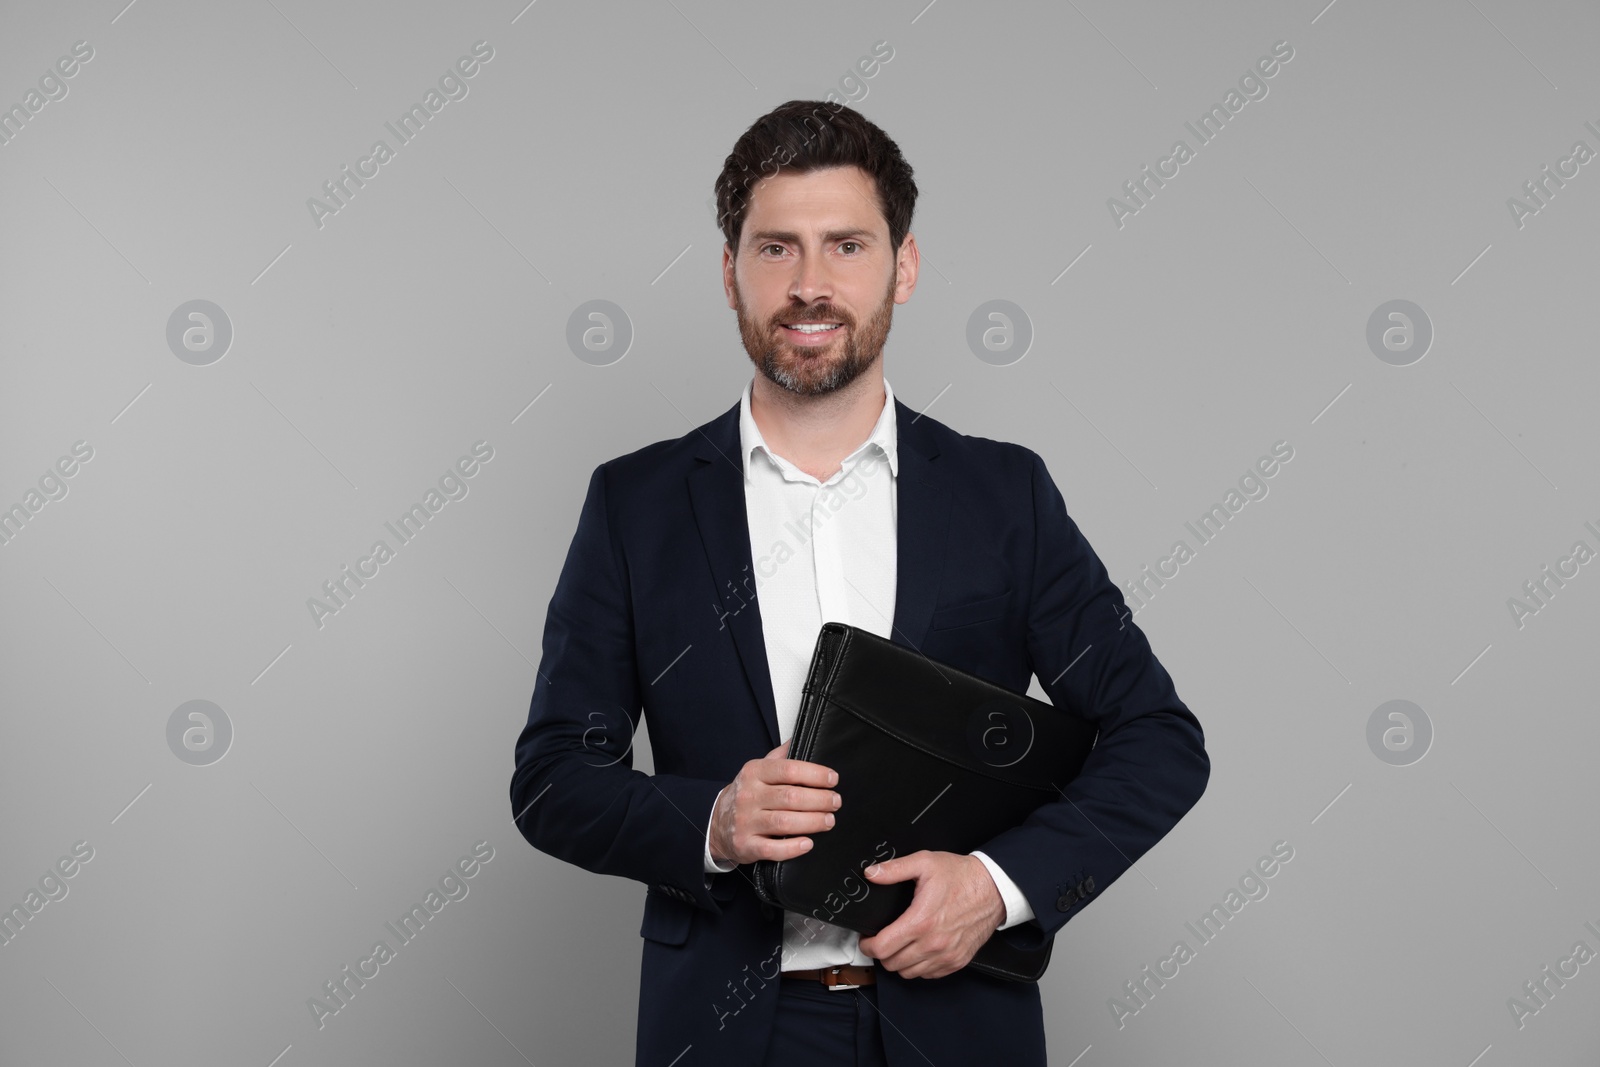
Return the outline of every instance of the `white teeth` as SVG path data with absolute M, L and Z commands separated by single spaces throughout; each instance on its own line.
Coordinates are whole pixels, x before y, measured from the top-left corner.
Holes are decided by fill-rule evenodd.
M 808 333 L 812 333 L 821 332 L 837 328 L 838 324 L 825 324 L 803 323 L 801 324 L 792 324 L 788 328 Z

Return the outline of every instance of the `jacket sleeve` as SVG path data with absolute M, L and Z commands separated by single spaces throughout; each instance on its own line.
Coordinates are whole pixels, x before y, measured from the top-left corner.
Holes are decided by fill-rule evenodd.
M 536 849 L 593 872 L 638 880 L 670 896 L 718 913 L 722 910 L 703 866 L 705 832 L 716 796 L 727 782 L 665 774 L 648 775 L 632 768 L 632 741 L 641 709 L 640 671 L 636 661 L 631 597 L 625 577 L 626 566 L 607 501 L 606 464 L 592 473 L 575 533 L 549 605 L 527 724 L 517 740 L 510 796 L 513 817 L 520 832 Z
M 1079 776 L 1063 786 L 1059 799 L 1042 804 L 1023 822 L 980 846 L 1023 889 L 1035 918 L 1005 932 L 1019 946 L 1036 948 L 1153 847 L 1200 798 L 1210 774 L 1202 730 L 1132 618 L 1121 593 L 1071 517 L 1041 458 L 1030 451 L 1034 540 L 1026 636 L 1032 669 L 1054 705 L 1074 710 L 1098 726 L 1098 739 Z

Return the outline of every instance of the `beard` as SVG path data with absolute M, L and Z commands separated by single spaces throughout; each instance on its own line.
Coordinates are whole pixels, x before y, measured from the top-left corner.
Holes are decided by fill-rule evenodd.
M 734 280 L 738 324 L 743 344 L 757 371 L 774 384 L 798 396 L 819 396 L 844 388 L 874 366 L 881 356 L 891 325 L 895 279 L 893 275 L 882 301 L 860 327 L 853 318 L 828 302 L 803 307 L 792 305 L 760 324 L 748 309 Z M 821 346 L 798 346 L 781 335 L 782 324 L 800 322 L 840 322 L 836 337 Z

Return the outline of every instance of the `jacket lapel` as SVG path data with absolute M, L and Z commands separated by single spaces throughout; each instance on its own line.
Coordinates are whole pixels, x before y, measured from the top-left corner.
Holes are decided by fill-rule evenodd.
M 754 579 L 738 428 L 740 404 L 736 403 L 726 413 L 696 429 L 695 456 L 698 464 L 687 476 L 693 512 L 724 615 L 723 623 L 731 631 L 746 678 L 756 697 L 773 747 L 781 742 Z M 951 491 L 940 479 L 934 463 L 939 453 L 930 433 L 915 413 L 896 398 L 897 456 L 897 564 L 895 613 L 891 641 L 919 650 L 928 630 L 944 566 L 943 552 L 948 529 Z
M 739 453 L 739 402 L 733 408 L 698 429 L 695 456 L 698 462 L 688 479 L 694 515 L 724 615 L 723 623 L 731 631 L 748 683 L 756 696 L 773 748 L 781 742 L 756 592 L 745 499 L 743 466 Z
M 944 548 L 947 542 L 951 490 L 935 463 L 939 453 L 926 422 L 896 398 L 897 457 L 897 569 L 894 625 L 890 640 L 919 651 L 927 633 L 945 567 Z

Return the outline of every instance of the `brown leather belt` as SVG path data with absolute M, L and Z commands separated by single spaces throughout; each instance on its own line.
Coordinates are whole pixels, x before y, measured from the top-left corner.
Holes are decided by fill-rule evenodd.
M 797 970 L 784 970 L 781 977 L 818 981 L 827 986 L 832 987 L 838 985 L 865 985 L 876 984 L 875 966 L 841 965 L 826 968 Z

